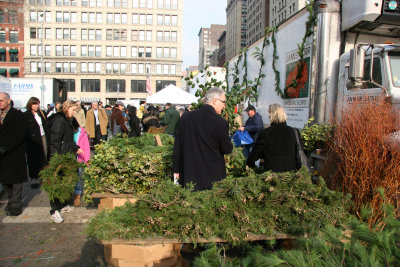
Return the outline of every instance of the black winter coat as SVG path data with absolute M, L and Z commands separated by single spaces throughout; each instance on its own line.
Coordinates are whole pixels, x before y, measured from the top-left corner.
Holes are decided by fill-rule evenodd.
M 59 112 L 49 117 L 48 125 L 51 131 L 51 141 L 50 150 L 52 155 L 56 153 L 60 154 L 71 153 L 75 154 L 79 148 L 79 146 L 75 144 L 73 138 L 74 132 L 72 124 L 72 119 L 68 119 L 63 112 Z
M 0 126 L 0 147 L 5 150 L 5 154 L 0 154 L 0 183 L 7 184 L 19 184 L 28 181 L 26 162 L 25 149 L 26 125 L 26 121 L 22 112 L 13 108 L 10 108 L 3 122 Z
M 46 138 L 47 144 L 47 157 L 45 160 L 45 153 L 44 153 L 40 128 L 36 120 L 32 111 L 28 110 L 24 113 L 27 123 L 26 148 L 27 160 L 28 164 L 29 176 L 32 178 L 38 178 L 38 175 L 41 170 L 47 163 L 49 159 L 50 155 L 50 130 L 47 125 L 47 122 L 40 111 L 37 113 L 41 119 Z
M 229 129 L 227 121 L 217 114 L 212 106 L 205 105 L 194 111 L 184 113 L 178 122 L 175 131 L 175 139 L 173 155 L 173 172 L 180 174 L 180 183 L 185 185 L 191 182 L 195 183 L 195 190 L 211 189 L 213 182 L 223 180 L 226 176 L 226 171 L 224 158 L 224 154 L 230 154 L 233 148 L 233 145 L 229 136 Z
M 140 122 L 139 118 L 135 115 L 130 115 L 130 119 L 129 122 L 131 129 L 128 136 L 131 137 L 139 137 L 141 135 Z
M 271 126 L 265 129 L 260 133 L 247 161 L 247 166 L 254 167 L 255 160 L 264 159 L 264 170 L 267 171 L 282 172 L 296 170 L 297 168 L 296 164 L 297 160 L 297 143 L 293 127 L 286 126 L 286 123 L 272 123 Z

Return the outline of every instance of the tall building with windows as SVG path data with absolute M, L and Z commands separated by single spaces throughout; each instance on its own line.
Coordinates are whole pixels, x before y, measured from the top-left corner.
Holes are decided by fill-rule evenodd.
M 67 88 L 69 98 L 85 100 L 90 99 L 98 99 L 108 104 L 112 104 L 118 99 L 144 99 L 146 95 L 146 78 L 150 79 L 152 92 L 155 93 L 171 83 L 181 87 L 182 43 L 182 8 L 183 0 L 25 0 L 25 48 L 27 52 L 25 56 L 25 77 L 41 77 L 41 67 L 45 78 L 56 78 L 61 80 Z M 41 51 L 41 41 L 43 41 L 43 57 Z
M 226 26 L 224 25 L 212 24 L 210 28 L 201 28 L 198 35 L 199 37 L 199 61 L 198 66 L 200 70 L 204 69 L 206 65 L 212 64 L 211 59 L 213 52 L 219 48 L 218 39 L 221 34 L 226 30 Z
M 270 6 L 269 25 L 273 26 L 277 26 L 284 21 L 296 13 L 300 10 L 305 7 L 307 0 L 270 0 Z
M 247 47 L 254 43 L 265 35 L 265 29 L 269 24 L 269 0 L 248 0 L 247 3 Z
M 247 45 L 246 41 L 247 35 L 247 27 L 246 23 L 247 15 L 247 0 L 227 0 L 226 16 L 227 16 L 226 42 L 226 60 L 230 60 L 239 53 L 241 49 Z
M 24 69 L 24 65 L 23 61 L 24 55 L 24 29 L 23 25 L 24 21 L 23 4 L 23 0 L 16 0 L 12 1 L 0 1 L 0 76 L 9 77 L 23 77 Z

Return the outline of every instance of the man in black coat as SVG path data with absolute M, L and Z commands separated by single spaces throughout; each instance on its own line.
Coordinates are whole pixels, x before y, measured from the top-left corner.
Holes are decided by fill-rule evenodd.
M 23 113 L 15 109 L 10 106 L 11 101 L 10 96 L 6 93 L 0 91 L 0 181 L 3 185 L 8 195 L 8 203 L 6 207 L 7 212 L 6 213 L 7 216 L 19 216 L 22 212 L 22 184 L 28 180 L 25 152 L 26 122 Z
M 184 113 L 178 122 L 175 133 L 175 139 L 173 157 L 173 168 L 174 176 L 179 179 L 180 183 L 185 186 L 191 182 L 195 184 L 194 190 L 203 190 L 211 188 L 213 182 L 223 180 L 226 176 L 226 171 L 224 158 L 224 154 L 228 154 L 232 152 L 233 146 L 229 136 L 229 129 L 227 121 L 220 116 L 221 113 L 225 107 L 225 92 L 219 88 L 215 87 L 208 90 L 204 98 L 204 105 L 200 108 L 194 111 Z

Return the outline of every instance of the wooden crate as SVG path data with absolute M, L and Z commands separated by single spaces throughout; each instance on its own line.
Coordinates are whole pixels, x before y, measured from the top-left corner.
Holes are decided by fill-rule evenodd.
M 91 195 L 94 198 L 99 198 L 100 202 L 98 206 L 98 210 L 100 211 L 104 209 L 113 209 L 116 207 L 123 206 L 128 201 L 133 204 L 138 200 L 133 196 L 135 195 L 126 194 L 122 194 L 118 195 L 107 193 L 95 193 Z

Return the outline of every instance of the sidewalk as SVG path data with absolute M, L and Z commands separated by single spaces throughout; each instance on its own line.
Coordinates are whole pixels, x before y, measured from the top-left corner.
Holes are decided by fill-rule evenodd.
M 84 233 L 85 224 L 97 214 L 97 208 L 85 207 L 86 206 L 79 207 L 68 213 L 63 213 L 64 222 L 60 224 L 56 224 L 51 221 L 49 212 L 50 208 L 49 201 L 46 193 L 40 189 L 30 189 L 30 182 L 26 182 L 23 188 L 23 213 L 18 217 L 5 216 L 4 208 L 7 202 L 7 198 L 5 194 L 1 195 L 0 202 L 0 266 L 63 266 L 67 267 L 74 266 L 105 266 L 103 251 L 103 246 L 91 239 L 87 239 Z

